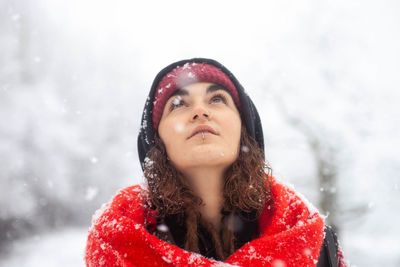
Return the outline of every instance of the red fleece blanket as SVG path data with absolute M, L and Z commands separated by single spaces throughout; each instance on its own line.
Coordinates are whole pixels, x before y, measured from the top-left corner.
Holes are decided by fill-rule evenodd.
M 303 198 L 291 189 L 272 178 L 272 184 L 273 206 L 266 205 L 259 219 L 261 236 L 240 248 L 224 262 L 206 258 L 198 254 L 186 251 L 178 247 L 158 239 L 147 231 L 144 223 L 146 212 L 142 205 L 145 201 L 143 191 L 139 186 L 131 186 L 120 191 L 109 204 L 105 204 L 93 217 L 93 224 L 89 231 L 85 256 L 86 266 L 122 266 L 127 267 L 138 266 L 264 266 L 285 267 L 316 266 L 323 239 L 323 230 L 324 224 L 323 219 L 313 207 Z

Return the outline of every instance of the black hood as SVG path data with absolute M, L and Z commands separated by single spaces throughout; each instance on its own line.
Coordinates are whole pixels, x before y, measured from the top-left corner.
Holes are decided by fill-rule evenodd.
M 204 63 L 212 65 L 219 68 L 221 70 L 228 76 L 236 88 L 238 93 L 241 105 L 240 112 L 242 123 L 246 128 L 248 135 L 257 141 L 260 148 L 264 151 L 264 143 L 262 127 L 259 115 L 253 103 L 250 98 L 245 92 L 242 86 L 230 71 L 217 61 L 211 59 L 201 58 L 194 58 L 192 59 L 182 60 L 169 65 L 160 71 L 155 78 L 151 87 L 150 92 L 146 100 L 142 116 L 140 131 L 138 137 L 138 150 L 140 162 L 143 170 L 144 164 L 144 160 L 148 152 L 154 144 L 154 133 L 152 115 L 153 104 L 155 92 L 158 85 L 162 78 L 171 71 L 178 66 L 182 66 L 186 63 Z

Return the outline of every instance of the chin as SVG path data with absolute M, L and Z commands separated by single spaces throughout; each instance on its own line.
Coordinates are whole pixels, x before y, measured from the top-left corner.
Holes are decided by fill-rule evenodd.
M 236 161 L 238 154 L 222 147 L 219 147 L 214 144 L 205 144 L 193 147 L 190 149 L 186 149 L 184 154 L 180 154 L 178 157 L 174 158 L 170 157 L 173 161 L 175 166 L 180 170 L 188 168 L 203 167 L 228 167 Z

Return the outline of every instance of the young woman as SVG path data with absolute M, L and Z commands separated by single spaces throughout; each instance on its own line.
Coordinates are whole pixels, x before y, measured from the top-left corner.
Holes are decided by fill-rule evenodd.
M 94 216 L 88 238 L 85 257 L 87 266 L 307 266 L 344 266 L 342 255 L 338 249 L 336 237 L 330 228 L 324 227 L 323 217 L 295 192 L 272 177 L 271 170 L 264 161 L 264 145 L 262 128 L 258 113 L 253 103 L 240 84 L 229 70 L 214 60 L 197 58 L 173 63 L 165 68 L 156 76 L 145 105 L 138 141 L 139 156 L 147 183 L 145 188 L 134 186 L 123 189 Z

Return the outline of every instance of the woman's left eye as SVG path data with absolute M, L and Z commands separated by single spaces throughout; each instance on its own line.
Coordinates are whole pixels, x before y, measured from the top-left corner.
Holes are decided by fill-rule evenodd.
M 211 102 L 222 103 L 226 103 L 226 99 L 223 95 L 217 94 L 218 95 L 214 95 L 211 100 Z

